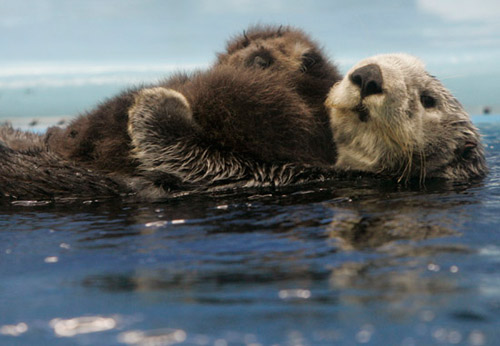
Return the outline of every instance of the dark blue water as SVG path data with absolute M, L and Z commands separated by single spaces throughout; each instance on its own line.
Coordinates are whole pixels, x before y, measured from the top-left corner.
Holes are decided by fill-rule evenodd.
M 428 183 L 425 187 L 396 185 L 385 181 L 363 178 L 296 187 L 277 191 L 263 190 L 192 196 L 148 204 L 112 200 L 71 202 L 62 204 L 26 203 L 0 206 L 0 345 L 106 345 L 123 344 L 146 345 L 326 345 L 334 344 L 419 345 L 441 344 L 498 345 L 500 317 L 500 122 L 483 116 L 475 121 L 494 120 L 479 125 L 484 137 L 491 174 L 482 181 L 458 186 Z

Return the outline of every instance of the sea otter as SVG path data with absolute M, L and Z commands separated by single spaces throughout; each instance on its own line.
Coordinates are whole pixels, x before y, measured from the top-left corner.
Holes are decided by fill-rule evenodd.
M 169 88 L 185 93 L 197 123 L 186 124 L 183 120 L 174 120 L 163 128 L 171 132 L 169 138 L 173 141 L 184 141 L 185 148 L 202 147 L 208 145 L 215 156 L 227 159 L 238 158 L 238 162 L 260 162 L 255 184 L 266 183 L 280 184 L 290 180 L 283 175 L 283 179 L 276 179 L 277 168 L 282 162 L 323 166 L 335 160 L 335 150 L 328 124 L 326 109 L 323 104 L 330 85 L 341 78 L 335 66 L 329 62 L 316 44 L 300 30 L 288 27 L 251 27 L 245 34 L 229 42 L 227 52 L 218 54 L 218 60 L 211 70 L 190 75 L 178 74 L 153 87 Z M 43 141 L 51 154 L 56 153 L 76 166 L 105 174 L 118 179 L 126 175 L 128 182 L 134 176 L 134 187 L 146 185 L 136 176 L 146 174 L 138 166 L 145 167 L 137 158 L 137 147 L 133 148 L 130 136 L 127 131 L 129 111 L 135 101 L 148 99 L 140 88 L 135 88 L 126 91 L 100 105 L 95 109 L 79 117 L 64 129 L 50 127 Z M 204 185 L 210 178 L 211 174 L 203 174 L 204 180 L 195 174 L 206 167 L 193 168 L 189 175 L 180 176 L 156 170 L 154 181 L 167 189 L 187 189 L 186 184 Z M 266 66 L 250 63 L 248 59 L 242 60 L 247 54 L 251 55 L 253 63 L 262 59 L 272 59 Z M 218 174 L 218 181 L 229 174 L 235 170 L 228 170 Z M 177 156 L 178 163 L 187 157 Z M 47 163 L 44 159 L 41 166 Z
M 168 196 L 172 191 L 272 185 L 279 186 L 328 178 L 340 171 L 351 170 L 382 174 L 396 179 L 441 178 L 459 181 L 484 176 L 487 171 L 479 135 L 458 101 L 433 77 L 428 74 L 418 59 L 405 55 L 385 55 L 367 59 L 355 66 L 340 83 L 333 86 L 326 103 L 330 110 L 330 119 L 335 141 L 339 149 L 339 160 L 326 162 L 311 150 L 309 138 L 317 133 L 314 114 L 293 87 L 293 81 L 283 82 L 283 74 L 277 79 L 275 71 L 267 69 L 256 75 L 251 69 L 224 65 L 189 77 L 178 76 L 165 85 L 128 92 L 130 99 L 126 117 L 111 117 L 112 124 L 99 123 L 119 131 L 117 138 L 131 138 L 125 145 L 130 149 L 121 154 L 126 170 L 98 170 L 108 177 L 128 182 L 126 188 L 148 198 Z M 270 134 L 275 134 L 273 143 L 262 141 Z
M 353 171 L 374 173 L 406 182 L 411 179 L 418 179 L 423 183 L 426 178 L 442 178 L 453 181 L 462 181 L 486 175 L 487 169 L 479 134 L 462 106 L 438 80 L 427 73 L 424 66 L 417 58 L 402 54 L 393 54 L 372 57 L 361 62 L 351 69 L 343 80 L 332 87 L 326 103 L 330 111 L 331 128 L 339 153 L 338 160 L 327 163 L 288 165 L 287 176 L 282 181 L 280 175 L 273 178 L 275 184 L 280 185 L 295 182 L 295 173 L 300 172 L 300 181 L 308 180 L 307 171 L 311 180 L 330 177 L 342 171 Z M 208 181 L 223 180 L 238 177 L 240 184 L 263 185 L 263 180 L 245 178 L 254 159 L 241 161 L 241 156 L 232 157 L 232 153 L 243 153 L 241 149 L 222 155 L 211 147 L 190 146 L 189 152 L 194 154 L 180 156 L 188 159 L 188 166 L 181 161 L 163 163 L 157 154 L 162 147 L 167 147 L 158 135 L 159 121 L 163 121 L 171 108 L 168 104 L 174 104 L 180 115 L 193 126 L 197 126 L 197 119 L 193 115 L 190 101 L 178 92 L 165 88 L 142 89 L 134 105 L 129 111 L 129 134 L 132 139 L 134 155 L 141 164 L 139 168 L 150 173 L 162 170 L 174 170 L 187 181 L 209 177 Z M 279 134 L 288 129 L 291 123 L 286 122 L 272 127 Z M 214 94 L 206 98 L 216 104 L 218 96 Z M 302 117 L 298 114 L 296 118 L 314 123 L 311 117 Z M 176 152 L 177 143 L 174 147 L 168 146 L 168 153 Z M 237 116 L 228 118 L 229 122 L 242 120 Z M 229 131 L 238 131 L 238 126 L 233 126 Z M 176 157 L 176 155 L 159 155 L 163 157 Z M 238 145 L 233 142 L 228 148 Z M 202 133 L 205 125 L 200 127 Z
M 64 159 L 63 168 L 75 167 L 75 177 L 82 178 L 82 184 L 92 185 L 94 177 L 81 171 L 112 179 L 116 185 L 126 191 L 134 191 L 144 197 L 163 197 L 183 191 L 270 185 L 285 185 L 306 180 L 323 178 L 321 170 L 332 162 L 323 150 L 318 150 L 318 139 L 325 130 L 311 109 L 295 90 L 295 82 L 279 72 L 271 70 L 254 71 L 245 67 L 221 65 L 207 71 L 172 77 L 160 86 L 126 91 L 119 96 L 119 101 L 111 100 L 93 112 L 79 118 L 66 129 L 50 129 L 42 140 L 37 137 L 38 147 L 32 156 L 22 148 L 15 150 L 6 143 L 0 157 L 11 166 L 0 166 L 0 173 L 8 181 L 26 181 L 27 170 L 24 164 L 44 170 L 47 185 L 60 184 L 57 174 L 50 173 L 57 168 L 55 153 Z M 2 184 L 0 191 L 9 196 L 26 196 L 15 191 L 7 184 Z M 76 195 L 83 195 L 84 190 L 66 180 L 66 186 Z M 53 191 L 71 195 L 71 191 L 48 188 L 41 191 Z M 334 146 L 323 137 L 322 148 Z M 12 169 L 16 164 L 21 170 Z
M 251 152 L 255 157 L 269 161 L 278 159 L 293 162 L 306 162 L 314 164 L 335 162 L 335 148 L 328 122 L 328 115 L 324 102 L 331 85 L 342 78 L 336 68 L 321 51 L 318 45 L 299 29 L 289 27 L 257 26 L 251 28 L 228 43 L 226 52 L 219 53 L 217 63 L 206 72 L 198 72 L 191 75 L 178 74 L 155 86 L 185 92 L 194 110 L 194 116 L 204 128 L 204 135 L 216 143 L 236 151 Z M 79 117 L 64 129 L 52 128 L 47 131 L 47 142 L 51 149 L 68 159 L 99 169 L 130 174 L 137 168 L 137 162 L 129 159 L 130 139 L 126 131 L 129 108 L 141 88 L 126 91 L 102 104 L 95 109 Z M 298 112 L 302 112 L 305 132 L 298 128 L 293 131 L 287 130 L 277 135 L 269 125 L 270 117 L 277 123 L 284 121 L 288 114 L 293 118 Z M 251 103 L 267 106 L 266 122 L 256 121 L 263 115 L 260 108 L 251 116 Z M 207 102 L 206 94 L 214 94 L 210 87 L 219 88 L 230 94 L 216 96 L 213 100 L 219 103 Z M 268 103 L 270 99 L 282 102 L 278 106 Z M 222 101 L 230 104 L 230 109 L 221 105 Z M 267 64 L 256 63 L 266 58 Z M 314 131 L 310 136 L 303 135 L 308 131 Z M 262 101 L 256 100 L 256 95 L 262 96 Z M 283 103 L 290 105 L 279 110 Z M 235 120 L 238 128 L 232 127 Z M 197 85 L 201 90 L 194 90 Z
M 375 56 L 364 60 L 355 65 L 338 84 L 331 89 L 326 103 L 330 110 L 330 119 L 338 154 L 335 170 L 355 170 L 399 177 L 399 181 L 417 178 L 422 181 L 428 178 L 441 178 L 458 181 L 484 176 L 487 171 L 484 156 L 484 149 L 478 131 L 461 105 L 442 84 L 439 80 L 429 74 L 420 60 L 412 56 L 404 54 L 390 54 Z

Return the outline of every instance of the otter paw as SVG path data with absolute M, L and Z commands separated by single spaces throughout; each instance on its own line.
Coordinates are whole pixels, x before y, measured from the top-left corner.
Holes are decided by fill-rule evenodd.
M 186 98 L 180 93 L 174 90 L 161 87 L 156 87 L 140 90 L 135 97 L 135 102 L 129 110 L 128 129 L 129 134 L 134 144 L 139 147 L 141 141 L 151 137 L 168 139 L 175 134 L 180 134 L 189 133 L 196 125 L 193 119 L 192 111 Z
M 141 89 L 135 97 L 135 101 L 133 105 L 129 110 L 129 116 L 132 121 L 140 121 L 140 119 L 146 120 L 151 117 L 160 116 L 170 118 L 183 118 L 188 120 L 192 120 L 192 113 L 187 99 L 180 93 L 174 90 L 161 87 Z

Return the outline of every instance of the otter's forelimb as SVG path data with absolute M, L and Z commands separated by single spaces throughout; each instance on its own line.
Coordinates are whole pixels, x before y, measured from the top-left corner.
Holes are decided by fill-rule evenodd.
M 142 89 L 136 96 L 133 106 L 129 109 L 128 132 L 132 142 L 132 155 L 139 163 L 139 168 L 143 174 L 159 182 L 167 177 L 175 177 L 185 184 L 201 184 L 234 181 L 241 180 L 248 174 L 246 162 L 231 152 L 220 150 L 214 145 L 203 142 L 202 130 L 193 118 L 189 103 L 181 93 L 171 89 L 160 87 Z

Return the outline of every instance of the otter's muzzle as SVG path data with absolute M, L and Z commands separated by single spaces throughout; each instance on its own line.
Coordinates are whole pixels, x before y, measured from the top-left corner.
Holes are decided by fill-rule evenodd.
M 378 65 L 374 64 L 370 64 L 357 69 L 350 74 L 349 78 L 351 82 L 359 87 L 362 99 L 370 95 L 379 94 L 383 93 L 383 79 L 381 71 Z

